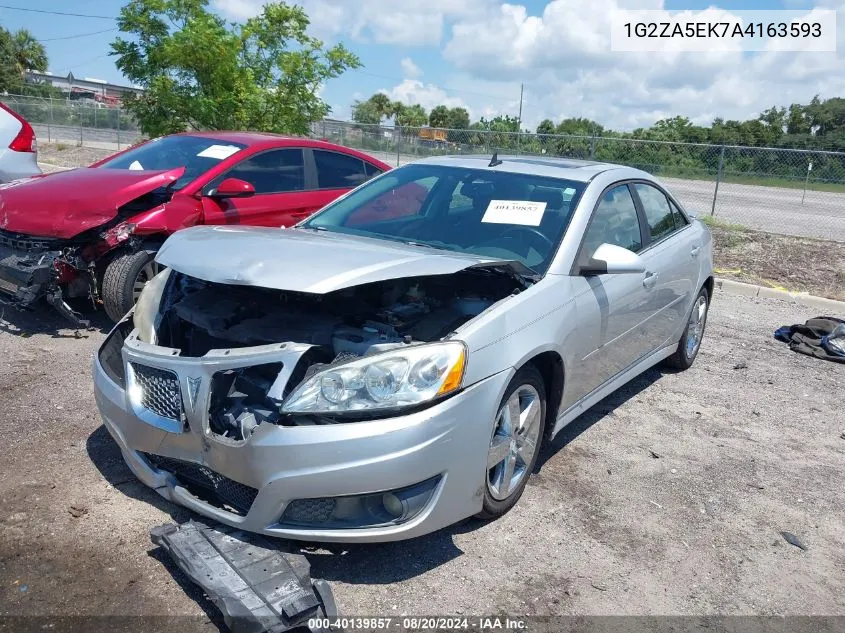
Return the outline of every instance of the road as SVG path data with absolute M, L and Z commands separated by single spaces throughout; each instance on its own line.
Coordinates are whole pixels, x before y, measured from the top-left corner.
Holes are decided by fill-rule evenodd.
M 343 615 L 454 614 L 615 615 L 700 615 L 704 614 L 845 615 L 845 487 L 845 422 L 841 406 L 842 365 L 798 355 L 771 338 L 774 329 L 815 315 L 792 304 L 716 293 L 701 354 L 690 372 L 672 373 L 651 370 L 577 420 L 542 453 L 540 465 L 517 508 L 495 523 L 469 521 L 418 540 L 394 544 L 306 549 L 314 576 L 330 581 Z M 0 429 L 5 444 L 0 468 L 0 615 L 195 615 L 179 621 L 179 632 L 219 630 L 214 608 L 149 541 L 149 529 L 166 521 L 187 519 L 191 515 L 139 484 L 122 462 L 119 451 L 101 425 L 93 399 L 89 363 L 104 334 L 94 331 L 77 340 L 52 314 L 21 315 L 7 310 L 0 328 Z M 779 532 L 796 534 L 808 551 L 789 545 Z M 124 629 L 111 622 L 110 630 L 151 630 L 135 622 Z

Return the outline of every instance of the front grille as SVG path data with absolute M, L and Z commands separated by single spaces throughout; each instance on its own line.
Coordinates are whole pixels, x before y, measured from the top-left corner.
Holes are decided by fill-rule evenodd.
M 220 508 L 244 516 L 248 513 L 258 493 L 258 490 L 230 479 L 202 465 L 191 462 L 146 453 L 142 453 L 149 463 L 157 469 L 171 472 L 179 481 L 180 485 L 199 498 Z
M 56 238 L 51 238 L 37 237 L 0 230 L 0 245 L 9 248 L 20 251 L 32 252 L 37 251 L 56 250 L 62 239 Z
M 161 417 L 178 421 L 182 420 L 183 407 L 181 393 L 177 375 L 171 371 L 132 363 L 132 368 L 136 384 L 140 387 L 139 400 L 141 406 Z

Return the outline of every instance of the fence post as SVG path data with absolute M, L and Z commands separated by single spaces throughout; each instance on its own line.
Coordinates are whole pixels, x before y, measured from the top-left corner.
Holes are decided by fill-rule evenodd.
M 49 108 L 50 116 L 50 121 L 48 124 L 48 142 L 52 142 L 51 137 L 51 128 L 53 124 L 53 100 L 51 97 L 50 102 L 50 110 Z
M 394 129 L 396 140 L 396 167 L 400 166 L 401 141 L 402 135 L 402 126 L 396 125 Z
M 722 178 L 724 162 L 725 150 L 725 145 L 722 145 L 720 155 L 716 183 L 714 191 L 712 204 L 711 209 L 711 216 L 714 216 L 717 198 L 720 182 Z
M 120 127 L 121 109 L 119 106 L 116 111 L 117 113 L 117 123 L 116 127 L 117 131 L 117 140 L 118 150 L 120 150 Z
M 595 156 L 595 151 L 597 139 L 595 135 L 591 137 L 590 150 L 590 160 L 593 160 Z

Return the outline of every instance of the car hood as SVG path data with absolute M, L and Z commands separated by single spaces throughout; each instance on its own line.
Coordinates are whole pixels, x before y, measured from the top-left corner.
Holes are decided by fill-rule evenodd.
M 374 282 L 407 277 L 452 274 L 471 267 L 501 268 L 515 275 L 529 275 L 533 272 L 519 262 L 445 251 L 382 240 L 307 229 L 273 229 L 252 227 L 200 226 L 182 230 L 169 237 L 156 256 L 158 263 L 189 276 L 216 283 L 257 286 L 282 290 L 322 294 L 350 287 Z
M 106 223 L 116 217 L 121 206 L 151 191 L 174 182 L 184 173 L 184 166 L 172 170 L 162 171 L 140 171 L 99 168 L 83 168 L 59 172 L 12 182 L 0 187 L 0 230 L 44 237 L 69 238 Z

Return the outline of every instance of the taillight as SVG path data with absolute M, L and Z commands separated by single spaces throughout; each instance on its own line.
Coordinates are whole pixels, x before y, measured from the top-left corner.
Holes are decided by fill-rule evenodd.
M 0 102 L 0 108 L 6 111 L 21 123 L 21 129 L 9 145 L 10 150 L 20 152 L 30 152 L 35 153 L 37 150 L 37 144 L 35 134 L 31 125 L 17 113 Z

